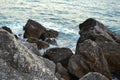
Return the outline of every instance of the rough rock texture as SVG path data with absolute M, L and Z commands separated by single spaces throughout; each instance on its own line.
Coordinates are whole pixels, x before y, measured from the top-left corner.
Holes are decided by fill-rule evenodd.
M 107 31 L 107 30 L 102 23 L 99 22 L 91 18 L 89 19 L 86 20 L 86 21 L 79 25 L 80 30 L 79 34 L 80 32 L 81 37 L 79 41 L 80 42 L 81 42 L 87 39 L 90 39 L 94 41 L 103 41 L 103 42 L 107 41 L 111 42 L 115 42 L 113 38 L 112 39 L 112 35 L 111 37 L 108 32 Z
M 47 38 L 54 38 L 58 37 L 58 32 L 54 30 L 50 29 L 51 30 L 48 30 L 43 26 L 39 23 L 33 20 L 29 19 L 24 28 L 25 32 L 24 34 L 24 38 L 28 38 L 33 37 L 38 39 L 42 39 L 43 41 Z
M 31 50 L 31 52 L 39 56 L 41 56 L 36 44 L 35 43 L 31 43 L 25 42 L 26 43 L 22 43 L 30 50 Z
M 60 62 L 64 67 L 67 67 L 69 58 L 73 55 L 72 51 L 68 48 L 50 48 L 52 49 L 48 49 L 44 54 L 43 57 L 47 58 L 55 62 L 56 63 Z
M 58 32 L 54 30 L 50 29 L 51 30 L 47 30 L 45 33 L 44 32 L 42 36 L 46 38 L 54 38 L 58 37 Z
M 119 51 L 120 47 L 120 43 L 119 45 L 120 41 L 120 35 L 119 35 L 115 33 L 114 33 L 108 29 L 101 23 L 91 18 L 89 19 L 86 20 L 86 21 L 79 25 L 80 31 L 80 36 L 81 36 L 78 41 L 77 44 L 78 46 L 78 44 L 83 42 L 85 40 L 90 39 L 94 41 L 103 49 L 103 54 L 105 55 L 105 59 L 106 58 L 111 71 L 115 71 L 120 70 L 120 49 Z M 76 47 L 77 49 L 77 46 Z
M 49 44 L 36 38 L 28 38 L 28 40 L 27 41 L 31 43 L 36 43 L 39 50 L 40 49 L 44 49 L 49 47 Z
M 37 22 L 33 20 L 29 19 L 24 28 L 25 32 L 24 34 L 24 38 L 28 38 L 32 37 L 37 38 L 39 39 L 41 36 L 46 30 L 46 28 Z
M 78 80 L 110 80 L 108 78 L 101 74 L 96 72 L 90 72 L 84 76 L 80 79 Z
M 39 57 L 31 52 L 27 47 L 17 41 L 13 35 L 2 29 L 0 29 L 0 65 L 1 63 L 0 68 L 0 80 L 59 80 L 55 77 L 54 72 L 55 74 L 55 64 L 52 62 L 48 60 L 41 57 Z
M 106 76 L 111 79 L 111 75 L 109 71 L 108 65 L 106 59 L 105 59 L 101 48 L 93 41 L 89 39 L 90 40 L 86 40 L 83 42 L 78 44 L 76 50 L 76 54 L 71 57 L 69 61 L 69 65 L 68 67 L 70 72 L 75 75 L 79 78 L 80 78 L 84 75 L 89 72 L 93 72 L 95 71 L 100 73 Z
M 62 66 L 61 63 L 57 63 L 56 68 L 56 73 L 59 73 L 64 80 L 70 80 L 69 74 L 67 69 Z

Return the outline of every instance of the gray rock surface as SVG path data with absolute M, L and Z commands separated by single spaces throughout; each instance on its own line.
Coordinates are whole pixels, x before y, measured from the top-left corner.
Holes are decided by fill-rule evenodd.
M 90 72 L 88 73 L 80 79 L 78 80 L 110 80 L 108 78 L 101 74 L 96 72 Z
M 55 72 L 55 64 L 53 62 L 43 58 L 34 54 L 25 46 L 17 41 L 13 35 L 2 29 L 0 29 L 0 65 L 1 63 L 0 68 L 0 80 L 58 80 L 54 74 Z

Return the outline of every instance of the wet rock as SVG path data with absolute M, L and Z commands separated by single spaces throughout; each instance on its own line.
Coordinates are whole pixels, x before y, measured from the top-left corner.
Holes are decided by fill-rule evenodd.
M 79 78 L 80 78 L 84 75 L 89 72 L 98 72 L 104 75 L 110 79 L 111 79 L 111 75 L 109 70 L 107 62 L 104 56 L 101 48 L 93 41 L 89 39 L 90 40 L 86 40 L 83 42 L 78 44 L 76 48 L 76 54 L 71 57 L 69 61 L 69 65 L 68 67 L 70 72 L 75 75 Z
M 55 64 L 53 62 L 36 55 L 33 53 L 25 46 L 16 40 L 14 36 L 6 31 L 2 29 L 0 29 L 0 58 L 0 77 L 1 75 L 0 80 L 6 79 L 4 80 L 58 80 L 54 74 L 55 74 Z
M 59 73 L 64 80 L 70 80 L 69 74 L 67 69 L 62 66 L 61 63 L 57 63 L 56 68 L 56 72 Z
M 108 78 L 101 74 L 96 72 L 90 72 L 84 76 L 80 79 L 78 80 L 110 80 Z
M 52 49 L 48 49 L 43 56 L 44 57 L 49 59 L 55 62 L 55 63 L 59 63 L 57 62 L 61 63 L 64 67 L 67 67 L 69 58 L 73 55 L 72 51 L 68 48 L 50 48 Z
M 84 41 L 88 39 L 90 39 L 96 42 L 98 45 L 99 46 L 101 47 L 104 55 L 107 60 L 109 66 L 111 71 L 116 71 L 120 70 L 120 50 L 119 52 L 120 46 L 119 48 L 120 42 L 120 35 L 117 34 L 113 32 L 106 28 L 103 24 L 98 21 L 94 19 L 90 18 L 91 19 L 87 19 L 86 21 L 79 25 L 80 31 L 80 36 L 81 36 L 78 41 L 77 44 L 78 46 L 78 44 L 83 42 Z
M 36 44 L 35 43 L 31 43 L 25 42 L 26 43 L 22 43 L 30 50 L 31 50 L 31 52 L 39 56 L 41 56 L 38 49 Z
M 12 30 L 6 26 L 4 26 L 1 28 L 7 31 L 12 34 L 13 34 Z
M 53 38 L 49 38 L 44 41 L 47 42 L 49 44 L 56 45 L 57 47 L 57 41 Z
M 37 38 L 39 39 L 41 36 L 46 30 L 46 28 L 37 22 L 33 20 L 29 19 L 24 27 L 25 33 L 24 34 L 24 38 L 28 38 L 32 37 Z
M 56 31 L 51 29 L 49 30 L 48 30 L 44 33 L 41 35 L 44 36 L 46 38 L 57 38 L 59 33 Z
M 27 41 L 31 43 L 36 43 L 39 50 L 40 49 L 44 49 L 49 47 L 49 44 L 36 38 L 28 38 L 28 40 Z

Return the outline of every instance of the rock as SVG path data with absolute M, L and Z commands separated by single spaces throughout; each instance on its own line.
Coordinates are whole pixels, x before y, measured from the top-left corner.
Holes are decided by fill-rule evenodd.
M 91 18 L 87 19 L 86 21 L 79 25 L 80 30 L 80 34 L 81 38 L 79 39 L 79 43 L 84 41 L 85 40 L 90 39 L 94 41 L 100 41 L 104 42 L 107 41 L 111 42 L 115 42 L 115 41 L 111 35 L 109 35 L 109 33 L 113 33 L 111 32 L 108 33 L 108 31 L 106 27 L 101 23 Z
M 70 58 L 68 66 L 70 73 L 71 73 L 75 75 L 79 78 L 80 78 L 84 75 L 89 72 L 98 72 L 104 75 L 110 79 L 111 79 L 111 75 L 109 70 L 107 62 L 104 56 L 101 48 L 93 41 L 89 39 L 90 40 L 86 40 L 83 42 L 78 44 L 76 48 L 76 52 L 75 55 L 74 55 Z
M 4 26 L 1 28 L 7 31 L 12 34 L 13 34 L 12 30 L 6 26 Z
M 8 27 L 6 26 L 4 26 L 1 28 L 7 31 L 12 34 L 13 34 L 12 30 Z M 18 36 L 14 34 L 15 38 L 18 39 Z
M 31 38 L 33 37 L 29 38 L 28 39 L 27 41 L 31 43 L 36 43 L 39 50 L 40 49 L 44 49 L 49 47 L 49 43 L 48 45 L 47 43 L 36 38 Z
M 38 49 L 36 44 L 35 43 L 31 43 L 25 42 L 26 43 L 22 43 L 30 50 L 31 50 L 31 52 L 39 56 L 41 56 Z
M 57 38 L 59 33 L 57 31 L 50 29 L 48 30 L 44 33 L 43 34 L 44 37 L 47 38 Z
M 97 44 L 99 44 L 99 45 L 102 49 L 105 57 L 108 63 L 109 67 L 111 71 L 120 71 L 120 49 L 119 51 L 120 47 L 120 44 L 111 42 L 105 43 L 101 43 L 103 42 Z
M 117 34 L 113 32 L 106 28 L 103 24 L 98 21 L 94 19 L 90 18 L 91 19 L 87 19 L 86 21 L 79 25 L 80 31 L 80 36 L 81 36 L 78 41 L 77 44 L 78 45 L 80 43 L 84 42 L 85 40 L 90 39 L 96 42 L 98 45 L 99 46 L 102 48 L 103 52 L 104 55 L 107 60 L 109 66 L 111 71 L 117 71 L 119 70 L 120 72 L 120 49 L 119 51 L 120 47 L 119 48 L 120 44 L 120 35 Z
M 14 36 L 6 31 L 2 29 L 0 29 L 0 58 L 0 77 L 1 75 L 0 80 L 6 79 L 4 80 L 58 80 L 54 74 L 55 74 L 55 64 L 53 62 L 43 58 L 34 54 L 25 46 L 16 40 Z
M 108 78 L 101 74 L 96 72 L 90 72 L 84 76 L 80 79 L 78 80 L 110 80 Z
M 50 48 L 52 49 L 48 49 L 44 54 L 43 57 L 47 58 L 55 62 L 55 63 L 59 63 L 57 62 L 61 63 L 64 67 L 67 67 L 69 58 L 73 55 L 72 51 L 68 48 Z
M 49 38 L 44 41 L 47 42 L 49 44 L 56 45 L 57 47 L 57 41 L 53 38 Z
M 61 63 L 57 63 L 56 68 L 56 72 L 59 73 L 64 80 L 70 80 L 69 74 L 67 69 L 62 66 Z
M 55 74 L 58 79 L 59 80 L 64 80 L 59 73 L 56 72 Z
M 24 28 L 25 32 L 24 34 L 24 38 L 28 38 L 32 37 L 37 38 L 39 39 L 41 36 L 46 30 L 46 28 L 37 22 L 33 20 L 29 19 Z
M 120 71 L 115 71 L 117 72 L 112 72 L 113 78 L 118 78 L 116 79 L 120 80 Z

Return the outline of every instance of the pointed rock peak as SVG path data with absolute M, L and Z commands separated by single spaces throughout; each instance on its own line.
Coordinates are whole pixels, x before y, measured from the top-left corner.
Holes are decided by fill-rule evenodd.
M 88 19 L 81 24 L 79 26 L 80 29 L 88 30 L 91 26 L 92 27 L 96 26 L 96 22 L 99 22 L 95 20 L 96 19 L 90 18 Z

